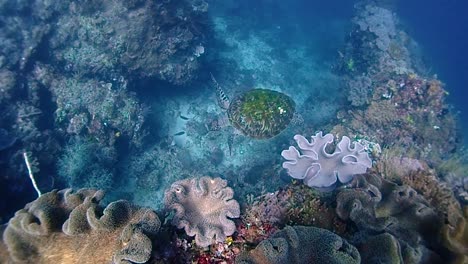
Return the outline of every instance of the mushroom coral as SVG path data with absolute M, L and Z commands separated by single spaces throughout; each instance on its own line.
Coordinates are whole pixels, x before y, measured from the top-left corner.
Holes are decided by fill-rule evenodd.
M 234 192 L 231 188 L 227 187 L 227 181 L 220 178 L 201 177 L 200 179 L 194 178 L 186 179 L 175 182 L 171 186 L 165 193 L 165 207 L 169 210 L 175 210 L 175 214 L 171 223 L 179 228 L 184 228 L 188 236 L 195 236 L 195 241 L 198 246 L 203 247 L 209 246 L 214 242 L 223 242 L 227 236 L 232 235 L 236 229 L 234 222 L 228 218 L 238 218 L 240 215 L 240 207 L 238 202 L 233 199 Z

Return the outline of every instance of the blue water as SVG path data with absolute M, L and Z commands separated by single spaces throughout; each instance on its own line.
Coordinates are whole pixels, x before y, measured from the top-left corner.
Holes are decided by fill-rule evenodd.
M 465 137 L 468 135 L 468 31 L 468 2 L 460 0 L 438 1 L 421 1 L 402 1 L 398 4 L 397 13 L 403 20 L 411 36 L 422 46 L 424 54 L 429 59 L 428 62 L 431 66 L 435 74 L 447 85 L 446 88 L 450 93 L 449 99 L 461 113 L 459 116 Z

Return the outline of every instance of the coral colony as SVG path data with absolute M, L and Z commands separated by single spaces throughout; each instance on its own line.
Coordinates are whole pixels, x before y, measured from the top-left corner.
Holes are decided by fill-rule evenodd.
M 405 32 L 389 1 L 357 1 L 349 31 L 342 29 L 342 37 L 323 35 L 331 30 L 301 29 L 300 23 L 287 23 L 282 17 L 295 17 L 287 7 L 292 3 L 273 5 L 271 1 L 215 1 L 193 0 L 169 1 L 138 0 L 52 1 L 12 1 L 0 1 L 0 157 L 0 221 L 0 263 L 70 264 L 75 263 L 277 264 L 330 263 L 468 263 L 468 201 L 467 154 L 462 151 L 454 110 L 445 102 L 447 94 L 441 81 L 428 70 L 420 55 L 417 43 Z M 333 50 L 334 58 L 324 64 L 319 45 Z
M 373 165 L 368 153 L 364 150 L 364 146 L 359 143 L 355 142 L 353 149 L 349 138 L 344 136 L 341 141 L 337 144 L 334 152 L 330 154 L 326 149 L 329 143 L 333 143 L 334 137 L 332 134 L 322 135 L 322 132 L 318 132 L 315 136 L 312 136 L 310 142 L 301 135 L 295 135 L 294 138 L 302 153 L 292 146 L 280 154 L 288 161 L 283 163 L 283 167 L 287 170 L 290 176 L 296 179 L 301 179 L 307 185 L 311 187 L 329 187 L 335 184 L 338 180 L 342 183 L 347 183 L 352 180 L 354 175 L 364 173 Z

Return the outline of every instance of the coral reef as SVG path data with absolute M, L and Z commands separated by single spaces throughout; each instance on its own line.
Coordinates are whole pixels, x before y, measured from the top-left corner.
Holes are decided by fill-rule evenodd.
M 458 201 L 454 188 L 443 180 L 452 174 L 438 168 L 432 170 L 427 163 L 421 160 L 405 157 L 402 153 L 398 153 L 395 148 L 385 149 L 377 161 L 376 167 L 376 171 L 386 179 L 391 181 L 409 186 L 415 190 L 428 201 L 432 208 L 436 210 L 439 215 L 444 217 L 444 221 L 453 227 L 457 225 L 458 220 L 462 214 L 461 204 L 465 204 L 465 200 L 462 196 Z M 457 165 L 461 165 L 460 161 L 453 161 Z M 436 174 L 442 175 L 440 179 Z M 462 177 L 462 175 L 457 176 L 452 177 Z M 411 153 L 404 153 L 407 155 Z M 462 185 L 460 188 L 464 188 Z
M 381 153 L 375 163 L 374 167 L 376 172 L 384 178 L 388 180 L 396 182 L 400 182 L 403 177 L 410 174 L 415 173 L 419 171 L 428 171 L 429 169 L 428 164 L 422 160 L 417 159 L 408 157 L 411 156 L 411 153 L 404 153 L 403 148 L 396 146 L 383 149 Z
M 397 32 L 396 25 L 396 17 L 393 15 L 391 10 L 373 5 L 365 5 L 363 9 L 353 18 L 353 22 L 358 26 L 360 31 L 367 31 L 372 33 L 376 35 L 376 40 L 375 44 L 378 49 L 382 51 L 387 51 L 390 47 L 392 41 L 396 36 Z
M 16 137 L 18 143 L 4 152 L 0 164 L 2 174 L 2 184 L 12 186 L 6 195 L 18 201 L 18 205 L 7 212 L 6 218 L 23 206 L 25 202 L 32 199 L 23 176 L 27 172 L 21 157 L 25 150 L 37 157 L 40 171 L 36 174 L 39 186 L 44 189 L 53 188 L 56 163 L 66 143 L 72 138 L 84 138 L 98 141 L 101 147 L 117 147 L 116 151 L 141 147 L 145 133 L 142 127 L 147 111 L 133 91 L 147 80 L 179 86 L 188 84 L 197 78 L 198 70 L 208 50 L 208 31 L 209 27 L 208 4 L 202 0 L 166 1 L 159 3 L 144 0 L 128 1 L 114 0 L 110 1 L 92 0 L 69 2 L 48 2 L 33 0 L 16 0 L 12 1 L 0 1 L 0 22 L 3 26 L 0 35 L 0 113 L 0 127 Z
M 353 241 L 353 243 L 357 248 L 360 254 L 363 263 L 415 263 L 413 262 L 403 261 L 400 245 L 398 241 L 395 237 L 388 233 L 384 233 L 373 236 L 364 236 L 366 237 L 364 241 Z
M 466 263 L 468 260 L 468 206 L 463 207 L 463 214 L 458 216 L 455 226 L 449 224 L 445 224 L 442 229 L 443 244 L 452 252 L 456 255 L 454 263 Z
M 89 79 L 82 77 L 66 77 L 54 72 L 52 68 L 43 64 L 38 64 L 34 69 L 35 78 L 43 85 L 47 87 L 50 91 L 56 104 L 56 109 L 54 113 L 55 121 L 58 130 L 66 136 L 71 137 L 76 135 L 85 136 L 90 136 L 96 139 L 104 146 L 112 146 L 119 137 L 124 137 L 128 138 L 131 144 L 139 144 L 142 134 L 141 128 L 145 118 L 145 110 L 142 104 L 138 102 L 137 96 L 127 91 L 127 80 L 123 78 L 109 82 L 101 81 L 97 79 Z
M 348 100 L 353 103 L 350 108 L 342 111 L 337 115 L 342 124 L 334 126 L 333 132 L 353 136 L 365 136 L 383 146 L 400 146 L 406 153 L 411 152 L 416 154 L 410 158 L 423 159 L 430 163 L 439 163 L 446 158 L 445 153 L 452 153 L 457 149 L 458 139 L 455 117 L 445 102 L 447 93 L 436 76 L 430 76 L 428 71 L 421 62 L 417 52 L 418 46 L 401 28 L 396 15 L 390 10 L 366 1 L 362 1 L 356 5 L 356 14 L 352 21 L 354 26 L 348 37 L 347 43 L 340 55 L 340 63 L 336 68 L 342 75 L 348 89 Z
M 462 215 L 460 205 L 450 188 L 444 183 L 437 179 L 438 178 L 429 171 L 418 170 L 420 171 L 410 173 L 400 178 L 402 183 L 411 187 L 414 189 L 427 200 L 432 207 L 441 215 L 445 217 L 445 222 L 455 227 L 459 217 Z
M 448 157 L 439 153 L 451 153 L 456 149 L 458 142 L 454 116 L 450 114 L 447 106 L 442 103 L 446 95 L 441 83 L 435 79 L 427 80 L 420 76 L 413 74 L 396 76 L 388 75 L 385 80 L 376 84 L 369 106 L 364 109 L 351 109 L 340 118 L 342 122 L 332 130 L 336 133 L 347 133 L 351 135 L 364 135 L 385 146 L 398 146 L 404 149 L 403 152 L 415 154 L 410 158 L 425 159 L 432 163 L 439 163 Z
M 349 94 L 348 96 L 348 100 L 350 101 L 352 106 L 362 106 L 368 104 L 371 98 L 372 90 L 372 80 L 368 77 L 364 75 L 351 79 L 347 82 Z
M 321 196 L 317 191 L 302 184 L 290 184 L 285 188 L 275 192 L 269 193 L 253 198 L 248 198 L 248 204 L 242 212 L 242 223 L 239 229 L 239 236 L 243 236 L 249 243 L 257 243 L 261 240 L 270 236 L 273 232 L 287 225 L 298 225 L 313 226 L 329 230 L 340 235 L 344 234 L 347 226 L 339 219 L 331 205 L 326 202 L 326 198 Z
M 350 220 L 354 222 L 360 230 L 363 230 L 371 233 L 376 232 L 387 232 L 396 238 L 401 248 L 402 259 L 412 259 L 416 263 L 422 259 L 431 259 L 434 261 L 442 259 L 454 259 L 454 252 L 448 252 L 440 242 L 440 237 L 434 234 L 440 234 L 444 221 L 444 217 L 440 215 L 430 206 L 429 202 L 420 195 L 413 189 L 405 185 L 401 186 L 383 179 L 378 176 L 370 174 L 356 176 L 346 189 L 341 190 L 337 196 L 337 214 L 344 220 Z
M 96 188 L 104 190 L 110 190 L 114 184 L 115 167 L 117 163 L 117 157 L 116 150 L 112 147 L 102 146 L 90 139 L 78 139 L 66 146 L 63 154 L 59 159 L 57 163 L 58 175 L 58 180 L 65 182 L 69 186 L 74 189 L 83 188 Z
M 233 199 L 233 190 L 227 186 L 227 181 L 220 178 L 201 177 L 200 179 L 194 178 L 182 180 L 173 183 L 170 189 L 166 190 L 164 199 L 165 207 L 169 210 L 175 210 L 175 214 L 171 223 L 179 228 L 184 228 L 188 236 L 195 236 L 195 241 L 198 246 L 203 247 L 209 246 L 214 242 L 221 242 L 234 233 L 236 228 L 234 222 L 229 218 L 238 218 L 240 215 L 240 207 L 237 201 Z
M 368 0 L 339 4 L 357 7 L 349 33 L 340 12 L 332 12 L 330 22 L 309 14 L 311 9 L 296 11 L 305 4 L 285 1 L 123 0 L 42 1 L 38 0 L 0 0 L 0 143 L 0 222 L 6 220 L 33 195 L 22 156 L 30 157 L 40 189 L 44 191 L 58 186 L 89 187 L 109 190 L 111 199 L 124 197 L 140 205 L 162 210 L 165 220 L 162 228 L 156 212 L 121 200 L 105 205 L 102 191 L 84 189 L 74 192 L 68 189 L 44 194 L 21 210 L 0 231 L 0 263 L 177 263 L 226 264 L 241 263 L 466 263 L 468 252 L 468 209 L 456 201 L 468 190 L 468 180 L 462 167 L 449 163 L 459 149 L 454 115 L 445 102 L 444 84 L 429 74 L 412 51 L 418 46 L 401 28 L 396 14 L 379 4 L 390 0 Z M 327 58 L 334 55 L 345 34 L 347 44 L 339 54 L 339 64 L 331 70 Z M 209 87 L 209 71 L 219 78 L 224 91 L 214 79 L 216 91 Z M 446 183 L 459 186 L 461 195 L 456 195 Z M 199 179 L 190 175 L 209 175 Z M 318 130 L 333 131 L 326 135 Z
M 144 263 L 151 258 L 152 244 L 151 236 L 158 232 L 160 225 L 159 217 L 149 208 L 141 208 L 123 200 L 110 203 L 107 207 L 103 208 L 98 203 L 103 197 L 103 192 L 91 189 L 81 189 L 75 192 L 69 189 L 59 191 L 55 190 L 41 196 L 16 213 L 14 217 L 10 220 L 3 234 L 3 239 L 10 257 L 1 261 L 5 263 L 52 263 Z
M 228 113 L 229 119 L 232 125 L 246 135 L 255 138 L 270 138 L 275 136 L 285 129 L 288 125 L 293 117 L 295 110 L 295 102 L 288 96 L 282 93 L 265 89 L 254 89 L 240 95 L 233 99 L 229 106 Z
M 283 150 L 281 154 L 287 161 L 283 163 L 283 168 L 287 169 L 290 176 L 296 179 L 302 179 L 307 186 L 314 187 L 329 187 L 334 185 L 338 180 L 342 183 L 346 183 L 350 181 L 355 174 L 365 173 L 367 169 L 372 166 L 372 161 L 362 144 L 355 142 L 353 147 L 351 147 L 351 142 L 349 138 L 345 136 L 337 143 L 335 151 L 331 153 L 327 150 L 327 145 L 334 142 L 334 136 L 331 134 L 322 135 L 322 132 L 318 132 L 315 136 L 312 136 L 310 142 L 304 137 L 300 135 L 295 135 L 294 138 L 301 152 L 293 146 L 290 146 L 288 150 Z
M 236 263 L 243 264 L 255 264 L 312 263 L 360 263 L 360 255 L 356 248 L 337 235 L 329 231 L 315 227 L 297 226 L 288 226 L 277 232 L 268 239 L 263 241 L 254 249 L 247 253 L 242 254 L 236 259 Z
M 88 1 L 81 3 L 71 3 L 68 7 L 70 11 L 58 19 L 57 26 L 50 38 L 50 47 L 53 51 L 53 57 L 58 64 L 64 65 L 65 70 L 85 74 L 97 74 L 107 76 L 110 81 L 115 76 L 131 74 L 135 76 L 157 78 L 177 85 L 184 84 L 192 80 L 199 67 L 200 50 L 205 40 L 203 33 L 206 29 L 206 15 L 208 5 L 203 1 L 197 1 L 197 4 L 187 1 L 155 3 L 151 1 L 129 1 L 114 0 L 110 1 Z M 68 45 L 71 41 L 75 45 Z

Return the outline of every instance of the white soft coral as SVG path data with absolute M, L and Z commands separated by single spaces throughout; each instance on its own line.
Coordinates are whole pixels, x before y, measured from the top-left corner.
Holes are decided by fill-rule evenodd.
M 355 174 L 365 173 L 367 169 L 372 166 L 372 161 L 362 145 L 356 142 L 352 148 L 350 138 L 343 136 L 342 140 L 337 144 L 334 153 L 328 153 L 326 149 L 328 144 L 333 143 L 335 137 L 331 134 L 327 134 L 323 136 L 321 131 L 312 137 L 310 142 L 304 137 L 300 135 L 295 135 L 294 138 L 298 145 L 299 150 L 291 145 L 288 150 L 283 150 L 281 154 L 287 161 L 283 163 L 283 167 L 287 170 L 290 176 L 296 179 L 304 180 L 305 184 L 311 187 L 329 187 L 335 184 L 338 179 L 342 183 L 348 183 Z

